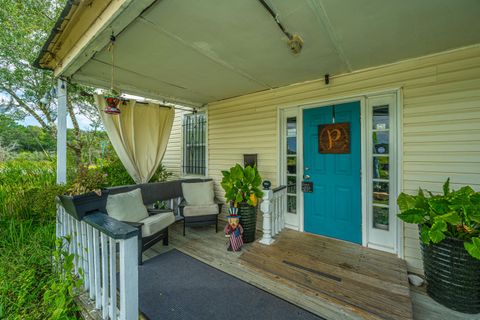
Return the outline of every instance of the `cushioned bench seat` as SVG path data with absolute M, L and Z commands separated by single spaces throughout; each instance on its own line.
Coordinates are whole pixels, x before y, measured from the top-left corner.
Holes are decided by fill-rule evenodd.
M 202 216 L 209 215 L 214 215 L 219 213 L 219 211 L 218 204 L 212 204 L 210 205 L 201 205 L 195 206 L 185 205 L 183 208 L 183 216 L 186 217 Z
M 173 211 L 165 212 L 155 214 L 141 220 L 139 222 L 144 224 L 141 226 L 142 237 L 146 237 L 151 236 L 166 228 L 175 222 L 175 217 Z

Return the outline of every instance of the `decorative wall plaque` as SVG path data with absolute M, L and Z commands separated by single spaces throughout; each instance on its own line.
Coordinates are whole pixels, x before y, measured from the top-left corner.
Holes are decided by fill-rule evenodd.
M 326 124 L 318 126 L 318 137 L 319 153 L 324 154 L 346 154 L 350 153 L 350 123 L 336 123 L 334 124 Z
M 307 193 L 313 193 L 313 182 L 309 181 L 302 181 L 302 182 L 301 186 L 302 192 Z

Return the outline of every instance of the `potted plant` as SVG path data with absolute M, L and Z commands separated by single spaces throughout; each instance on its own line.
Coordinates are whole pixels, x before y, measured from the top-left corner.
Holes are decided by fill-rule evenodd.
M 455 191 L 450 189 L 449 178 L 443 186 L 443 194 L 436 194 L 419 189 L 418 194 L 414 196 L 403 193 L 398 197 L 398 204 L 401 211 L 397 216 L 405 222 L 418 224 L 423 256 L 424 268 L 427 285 L 427 293 L 436 301 L 452 309 L 467 313 L 480 313 L 480 192 L 475 192 L 471 187 L 467 186 Z
M 97 170 L 90 170 L 85 166 L 80 166 L 78 170 L 77 175 L 73 183 L 68 188 L 66 194 L 58 195 L 58 200 L 67 212 L 78 220 L 81 220 L 88 212 L 105 209 L 108 194 L 107 194 L 106 190 L 102 190 L 107 184 L 106 175 Z
M 263 193 L 260 188 L 262 180 L 255 165 L 243 168 L 239 163 L 234 166 L 227 171 L 222 171 L 223 178 L 221 184 L 221 185 L 225 192 L 225 198 L 229 203 L 235 207 L 238 207 L 238 213 L 240 216 L 240 223 L 244 230 L 243 237 L 244 243 L 252 242 L 255 240 L 256 224 L 256 208 L 258 203 L 257 199 L 262 197 Z

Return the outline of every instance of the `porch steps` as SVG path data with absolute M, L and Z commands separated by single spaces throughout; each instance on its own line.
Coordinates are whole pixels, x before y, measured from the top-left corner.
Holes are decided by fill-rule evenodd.
M 326 301 L 338 310 L 338 316 L 342 319 L 342 314 L 351 318 L 376 319 L 413 319 L 413 314 L 408 281 L 406 263 L 394 255 L 345 242 L 309 234 L 285 230 L 279 236 L 275 243 L 270 246 L 264 246 L 258 243 L 252 244 L 240 257 L 241 263 L 250 268 L 254 268 L 265 277 L 269 277 L 298 290 L 306 296 L 315 296 Z

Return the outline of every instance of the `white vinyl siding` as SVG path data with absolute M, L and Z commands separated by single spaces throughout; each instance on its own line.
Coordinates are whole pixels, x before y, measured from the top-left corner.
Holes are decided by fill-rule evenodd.
M 467 48 L 400 62 L 389 65 L 367 69 L 344 75 L 331 75 L 330 85 L 326 85 L 322 79 L 260 92 L 209 104 L 209 126 L 208 130 L 209 176 L 216 180 L 218 197 L 223 194 L 218 184 L 222 171 L 237 163 L 243 163 L 243 153 L 258 153 L 258 169 L 263 178 L 272 181 L 273 186 L 277 185 L 279 161 L 277 107 L 314 103 L 321 100 L 337 99 L 400 88 L 402 93 L 403 117 L 402 137 L 403 143 L 402 182 L 404 192 L 413 193 L 420 187 L 439 192 L 443 182 L 450 176 L 454 188 L 467 183 L 480 190 L 480 45 Z M 404 225 L 404 255 L 410 270 L 419 273 L 423 271 L 416 227 L 412 225 Z
M 167 170 L 168 171 L 173 173 L 172 178 L 179 178 L 182 173 L 182 147 L 183 143 L 182 136 L 182 124 L 183 114 L 190 112 L 184 111 L 180 109 L 175 109 L 175 116 L 173 124 L 172 129 L 166 150 L 163 158 L 162 163 Z

